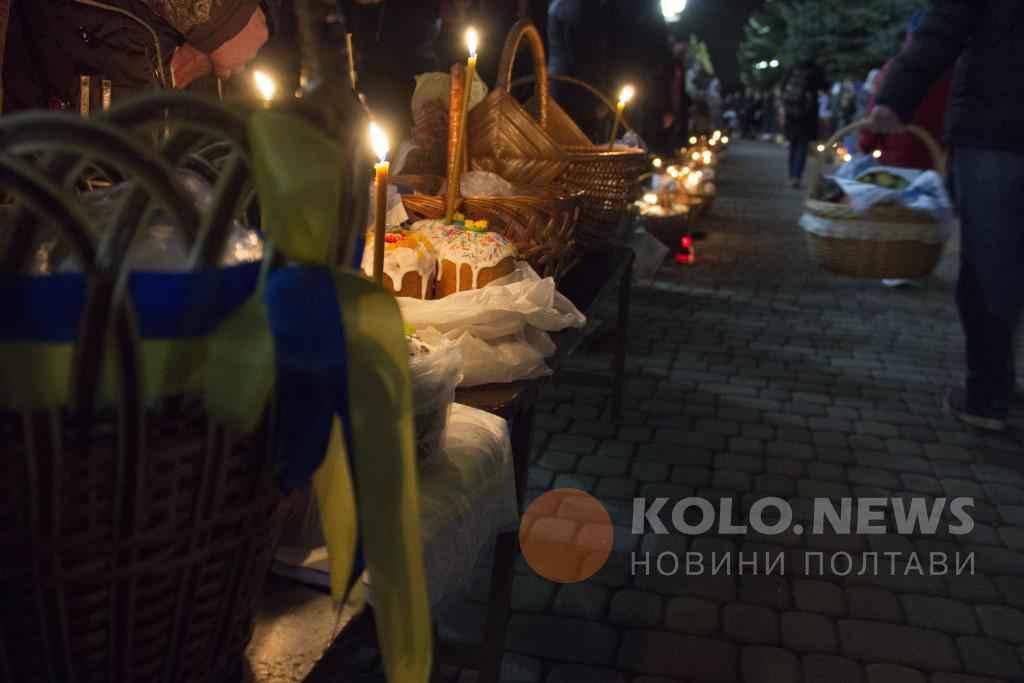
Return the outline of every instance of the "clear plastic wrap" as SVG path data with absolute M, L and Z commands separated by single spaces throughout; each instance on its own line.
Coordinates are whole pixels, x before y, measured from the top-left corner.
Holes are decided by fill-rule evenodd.
M 427 336 L 418 334 L 409 339 L 409 362 L 414 404 L 417 459 L 421 461 L 431 461 L 439 457 L 441 444 L 456 388 L 462 380 L 463 359 L 459 348 L 448 340 L 438 335 Z

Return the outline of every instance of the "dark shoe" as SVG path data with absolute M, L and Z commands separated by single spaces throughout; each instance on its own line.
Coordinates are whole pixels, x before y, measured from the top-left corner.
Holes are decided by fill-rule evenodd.
M 958 388 L 950 388 L 945 395 L 944 407 L 947 414 L 970 426 L 990 432 L 1003 432 L 1006 428 L 1006 421 L 1005 417 L 992 414 L 984 414 L 980 411 L 970 409 L 967 404 L 966 392 Z

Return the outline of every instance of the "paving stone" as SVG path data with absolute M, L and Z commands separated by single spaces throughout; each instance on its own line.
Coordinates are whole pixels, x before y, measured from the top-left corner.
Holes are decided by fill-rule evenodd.
M 739 680 L 738 666 L 739 654 L 736 645 L 713 639 L 652 631 L 627 631 L 624 636 L 618 659 L 619 667 L 627 671 L 683 678 L 704 683 L 733 683 Z
M 1024 526 L 1024 505 L 999 505 L 997 509 L 1001 518 L 1009 524 L 1016 526 Z
M 982 498 L 986 496 L 980 484 L 974 481 L 963 479 L 945 478 L 940 480 L 941 485 L 945 494 L 951 497 L 959 497 Z
M 819 462 L 812 462 L 807 464 L 807 475 L 808 479 L 830 482 L 846 482 L 846 468 L 839 464 Z
M 703 467 L 683 466 L 675 466 L 672 471 L 672 482 L 678 484 L 686 484 L 692 486 L 705 486 L 709 485 L 711 478 L 711 470 Z
M 580 473 L 605 477 L 623 475 L 627 472 L 629 465 L 627 461 L 623 459 L 601 456 L 586 456 L 581 459 L 577 465 L 576 471 Z
M 738 603 L 725 605 L 722 610 L 722 618 L 723 632 L 729 639 L 745 643 L 777 644 L 779 640 L 778 617 L 773 610 L 763 607 Z
M 942 495 L 944 490 L 939 481 L 933 477 L 916 474 L 902 474 L 901 479 L 906 490 L 931 495 Z
M 512 615 L 508 624 L 506 645 L 509 650 L 528 655 L 565 662 L 605 666 L 612 664 L 619 641 L 619 635 L 613 627 L 596 622 L 569 618 L 538 615 Z
M 988 573 L 1000 575 L 1012 575 L 1017 576 L 1024 575 L 1024 555 L 1008 549 L 986 546 L 966 545 L 964 549 L 975 556 L 977 572 Z
M 925 456 L 930 459 L 935 460 L 945 460 L 968 463 L 974 460 L 973 456 L 969 450 L 963 447 L 955 445 L 939 443 L 925 444 Z
M 580 456 L 577 454 L 547 449 L 539 462 L 544 468 L 558 472 L 567 472 L 573 470 Z
M 1024 504 L 1024 488 L 1007 484 L 991 482 L 987 482 L 981 485 L 990 501 L 997 504 L 1012 505 L 1020 505 Z
M 565 434 L 555 434 L 551 439 L 548 447 L 554 450 L 580 454 L 589 454 L 597 447 L 597 441 L 591 437 Z
M 927 683 L 925 675 L 918 671 L 904 666 L 889 664 L 871 664 L 866 667 L 866 677 L 867 683 Z
M 833 482 L 802 479 L 797 482 L 798 495 L 805 498 L 824 498 L 837 499 L 851 496 L 849 485 Z
M 738 577 L 739 598 L 741 602 L 769 607 L 779 610 L 789 609 L 792 605 L 790 582 L 783 576 L 751 575 Z M 745 548 L 741 552 L 746 557 L 751 557 Z M 761 554 L 759 558 L 765 556 Z
M 655 594 L 636 590 L 624 590 L 614 593 L 609 611 L 609 620 L 614 623 L 630 626 L 642 627 L 655 626 L 661 623 L 664 599 Z
M 749 491 L 752 487 L 751 475 L 747 472 L 743 471 L 719 470 L 715 470 L 713 474 L 711 486 L 716 489 L 721 489 L 733 491 Z
M 759 456 L 734 453 L 720 453 L 715 456 L 714 465 L 717 469 L 741 471 L 756 474 L 762 470 L 762 460 Z
M 1003 542 L 1012 550 L 1020 552 L 1024 552 L 1024 528 L 1018 527 L 1000 527 L 998 533 Z
M 551 487 L 553 489 L 571 488 L 589 492 L 593 490 L 597 482 L 597 478 L 591 475 L 571 473 L 564 473 L 556 476 Z
M 620 672 L 610 669 L 573 665 L 557 665 L 552 668 L 547 678 L 547 683 L 626 683 L 626 676 Z
M 843 590 L 835 584 L 822 581 L 804 580 L 796 580 L 793 589 L 796 607 L 803 612 L 814 612 L 842 617 L 846 612 L 846 605 Z
M 800 664 L 796 656 L 789 651 L 773 647 L 764 647 L 748 646 L 743 648 L 741 655 L 741 669 L 744 683 L 800 683 Z
M 555 472 L 538 467 L 531 467 L 528 472 L 528 488 L 548 488 L 553 481 L 555 476 Z
M 975 608 L 983 631 L 989 636 L 1012 643 L 1024 643 L 1024 613 L 1014 608 L 1000 605 L 979 605 Z
M 961 674 L 947 673 L 938 673 L 931 676 L 930 683 L 1001 683 L 998 679 Z
M 899 600 L 895 594 L 887 590 L 872 586 L 850 586 L 845 589 L 851 617 L 870 620 L 896 622 L 902 621 L 902 611 Z
M 804 683 L 861 683 L 862 679 L 861 669 L 858 663 L 852 660 L 841 657 L 829 655 L 812 654 L 804 657 L 803 662 Z
M 598 445 L 597 454 L 601 456 L 620 458 L 632 458 L 635 454 L 636 448 L 635 444 L 629 443 L 622 441 L 604 440 Z
M 631 499 L 635 495 L 637 488 L 637 483 L 632 479 L 628 478 L 606 477 L 599 480 L 594 490 L 594 494 L 600 498 L 616 498 Z
M 972 609 L 966 604 L 949 599 L 922 595 L 903 595 L 902 601 L 908 625 L 933 629 L 947 633 L 963 635 L 972 635 L 978 632 L 978 628 Z
M 899 472 L 907 472 L 925 474 L 931 474 L 931 467 L 926 459 L 914 456 L 898 455 L 868 451 L 854 453 L 854 458 L 857 464 L 865 467 L 881 469 Z
M 963 668 L 967 673 L 985 675 L 1006 678 L 1011 678 L 1024 676 L 1024 667 L 1011 646 L 999 641 L 985 638 L 971 636 L 958 638 L 957 643 L 963 663 Z M 950 670 L 955 670 L 960 667 L 946 667 Z
M 1001 466 L 988 464 L 980 464 L 971 466 L 977 479 L 983 482 L 1010 483 L 1024 485 L 1024 474 L 1016 470 Z
M 538 612 L 546 609 L 556 588 L 554 584 L 531 573 L 524 575 L 518 575 L 514 577 L 511 601 L 512 610 L 522 612 Z
M 634 479 L 644 482 L 659 482 L 667 480 L 669 475 L 669 469 L 667 465 L 659 463 L 654 463 L 638 462 L 633 465 L 631 475 Z
M 719 616 L 720 609 L 719 605 L 713 602 L 697 598 L 685 597 L 669 599 L 665 612 L 665 624 L 670 630 L 693 635 L 709 635 L 718 631 L 720 623 Z
M 618 439 L 625 442 L 645 442 L 650 441 L 653 437 L 653 431 L 650 427 L 632 426 L 619 428 Z
M 837 643 L 835 631 L 832 621 L 822 615 L 799 612 L 788 612 L 781 615 L 782 637 L 783 646 L 801 652 L 817 652 L 830 653 L 837 651 Z
M 561 415 L 555 415 L 544 413 L 536 413 L 534 423 L 535 427 L 546 430 L 550 432 L 559 432 L 564 431 L 569 427 L 570 421 L 569 417 Z
M 728 446 L 728 450 L 732 453 L 746 455 L 759 455 L 764 451 L 764 446 L 761 440 L 744 437 L 735 437 L 729 439 Z
M 501 683 L 539 683 L 542 675 L 542 666 L 540 660 L 511 653 L 503 656 L 501 671 Z
M 843 652 L 846 656 L 871 662 L 890 662 L 928 671 L 960 671 L 960 662 L 953 640 L 947 635 L 934 631 L 913 627 L 876 622 L 849 620 L 841 620 L 838 625 Z
M 794 478 L 798 478 L 804 473 L 805 463 L 796 460 L 785 458 L 767 458 L 765 462 L 765 468 L 766 472 Z
M 985 598 L 990 602 L 1003 602 L 1019 609 L 1024 609 L 1024 577 L 997 577 L 993 580 L 995 588 L 998 590 L 998 595 L 1002 597 L 1002 601 L 996 598 Z
M 958 575 L 948 575 L 946 580 L 950 596 L 955 599 L 974 603 L 983 602 L 995 602 L 1000 601 L 1000 594 L 992 580 L 981 574 L 965 574 Z
M 776 474 L 761 474 L 754 478 L 754 489 L 756 493 L 766 496 L 779 496 L 786 497 L 794 495 L 796 491 L 796 486 L 795 482 L 792 478 Z
M 575 420 L 570 428 L 569 433 L 575 435 L 589 436 L 599 438 L 606 438 L 615 436 L 616 432 L 616 425 L 605 422 L 585 421 Z

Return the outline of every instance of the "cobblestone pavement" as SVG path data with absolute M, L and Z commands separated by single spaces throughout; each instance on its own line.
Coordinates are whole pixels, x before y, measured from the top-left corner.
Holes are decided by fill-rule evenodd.
M 536 577 L 521 561 L 517 570 L 504 669 L 506 683 L 663 683 L 697 681 L 844 683 L 968 683 L 1024 679 L 1024 459 L 1015 437 L 991 438 L 967 431 L 941 413 L 941 389 L 962 379 L 962 345 L 948 276 L 918 288 L 897 290 L 822 274 L 810 262 L 797 226 L 801 194 L 783 187 L 784 157 L 779 147 L 749 143 L 736 145 L 720 170 L 720 200 L 701 228 L 707 231 L 694 266 L 667 264 L 653 284 L 634 290 L 626 409 L 619 420 L 610 416 L 609 355 L 597 352 L 577 356 L 538 406 L 535 464 L 529 474 L 531 498 L 551 488 L 573 487 L 590 491 L 606 505 L 617 525 L 614 559 L 595 577 L 584 584 L 558 586 Z M 797 521 L 809 521 L 811 499 L 818 497 L 976 497 L 975 529 L 967 535 L 857 535 L 633 535 L 630 528 L 634 496 L 680 498 L 731 499 L 742 512 L 758 499 L 774 495 L 791 501 Z M 785 552 L 785 575 L 728 575 L 638 574 L 629 568 L 633 552 L 747 558 L 758 552 Z M 975 575 L 954 576 L 954 554 L 974 553 Z M 949 575 L 930 574 L 931 552 L 950 557 Z M 464 615 L 448 628 L 473 632 L 480 624 Z M 879 571 L 858 575 L 864 558 L 880 558 Z M 450 672 L 463 683 L 474 680 L 472 672 Z M 924 575 L 914 569 L 912 556 L 925 561 Z M 845 572 L 846 556 L 857 564 Z

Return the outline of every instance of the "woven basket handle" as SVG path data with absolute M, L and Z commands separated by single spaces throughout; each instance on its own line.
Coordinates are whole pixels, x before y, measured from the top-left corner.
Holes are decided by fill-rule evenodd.
M 522 43 L 525 39 L 533 56 L 534 74 L 537 83 L 536 92 L 538 101 L 539 123 L 542 128 L 547 129 L 549 93 L 549 84 L 543 40 L 535 25 L 528 19 L 520 19 L 511 29 L 506 38 L 499 69 L 499 78 L 496 87 L 511 92 L 513 85 L 512 79 L 515 62 Z
M 928 131 L 916 125 L 906 126 L 906 132 L 912 133 L 924 144 L 932 158 L 934 167 L 941 175 L 946 176 L 946 157 L 938 143 Z M 867 118 L 850 124 L 836 132 L 825 144 L 826 151 L 849 134 L 869 126 Z M 812 198 L 816 197 L 820 186 L 821 176 L 825 161 L 825 153 L 817 158 L 808 190 L 808 196 Z
M 613 113 L 616 111 L 616 103 L 606 94 L 594 86 L 584 81 L 569 76 L 553 75 L 547 76 L 548 82 L 553 81 L 570 84 L 583 89 L 593 95 Z M 536 76 L 526 76 L 517 79 L 510 84 L 510 88 L 514 89 L 532 83 L 536 80 Z M 622 125 L 626 130 L 640 136 L 637 132 L 629 123 L 624 115 L 622 121 Z

